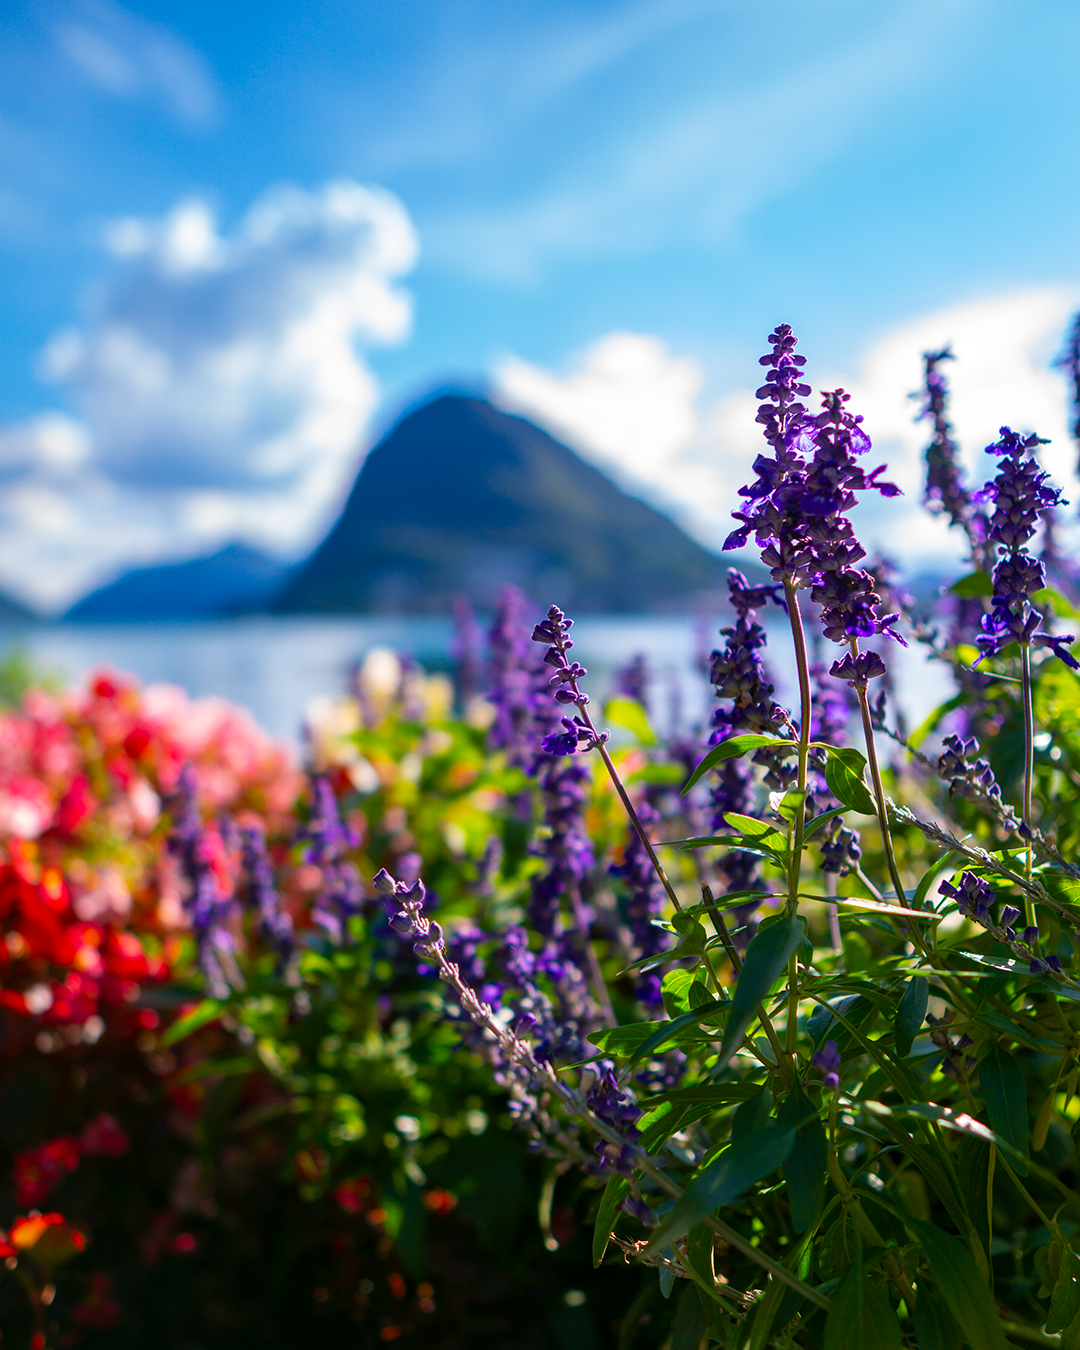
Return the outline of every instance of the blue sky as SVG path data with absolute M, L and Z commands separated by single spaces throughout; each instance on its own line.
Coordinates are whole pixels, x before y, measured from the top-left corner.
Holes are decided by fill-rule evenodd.
M 948 315 L 953 340 L 1021 307 L 1026 327 L 1015 357 L 1040 370 L 1080 289 L 1080 108 L 1075 97 L 1080 10 L 1071 0 L 895 0 L 894 4 L 641 0 L 530 4 L 494 0 L 114 5 L 110 0 L 15 1 L 0 15 L 0 264 L 5 302 L 0 338 L 0 468 L 11 486 L 0 546 L 0 581 L 55 606 L 131 559 L 185 555 L 237 534 L 296 553 L 322 529 L 369 438 L 410 399 L 443 380 L 493 380 L 502 400 L 549 421 L 602 463 L 620 460 L 619 446 L 596 431 L 597 412 L 566 402 L 567 382 L 630 362 L 607 391 L 661 388 L 652 406 L 690 417 L 680 450 L 659 435 L 655 454 L 745 454 L 723 432 L 774 322 L 792 321 L 816 367 L 842 375 L 884 406 L 890 376 L 867 374 L 900 331 L 919 338 L 928 316 Z M 318 372 L 298 352 L 308 335 L 323 358 Z M 649 480 L 640 446 L 623 476 Z M 882 412 L 883 435 L 903 441 L 899 418 Z

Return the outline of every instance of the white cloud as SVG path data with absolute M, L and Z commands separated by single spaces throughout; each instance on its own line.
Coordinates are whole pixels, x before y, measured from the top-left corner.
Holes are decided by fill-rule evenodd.
M 162 104 L 179 123 L 198 129 L 213 123 L 219 111 L 220 91 L 209 64 L 200 53 L 166 28 L 127 11 L 110 0 L 86 0 L 53 28 L 60 52 L 95 86 L 118 97 Z
M 312 541 L 355 468 L 363 434 L 378 397 L 376 382 L 357 351 L 358 344 L 391 344 L 405 339 L 411 326 L 411 299 L 395 284 L 416 260 L 417 239 L 403 206 L 388 193 L 341 180 L 310 193 L 293 188 L 273 189 L 255 203 L 231 235 L 222 235 L 204 202 L 186 201 L 160 219 L 115 221 L 106 238 L 115 261 L 86 325 L 56 334 L 41 357 L 41 375 L 64 388 L 80 416 L 49 413 L 0 430 L 0 480 L 7 479 L 0 505 L 0 579 L 41 606 L 59 607 L 126 562 L 189 555 L 235 537 L 284 553 L 300 551 Z
M 814 367 L 812 333 L 803 333 L 800 349 L 808 358 L 807 377 L 816 390 L 845 387 L 874 442 L 873 463 L 888 462 L 889 475 L 905 492 L 903 499 L 872 499 L 859 509 L 859 530 L 867 545 L 898 556 L 909 570 L 957 561 L 963 551 L 957 534 L 921 508 L 922 458 L 929 435 L 909 394 L 921 385 L 923 352 L 952 343 L 957 360 L 947 368 L 952 388 L 952 418 L 973 484 L 990 477 L 990 459 L 979 451 L 995 438 L 1003 422 L 1051 438 L 1041 457 L 1056 481 L 1075 499 L 1075 448 L 1068 435 L 1068 396 L 1062 375 L 1050 366 L 1080 295 L 1071 290 L 1048 288 L 993 297 L 927 314 L 882 334 L 853 372 L 827 372 Z M 658 338 L 615 333 L 599 340 L 577 358 L 569 372 L 557 375 L 510 356 L 495 371 L 496 397 L 505 407 L 535 419 L 614 476 L 628 489 L 668 510 L 707 547 L 717 550 L 732 527 L 730 512 L 738 504 L 738 487 L 752 479 L 754 459 L 763 447 L 753 387 L 734 391 L 706 406 L 700 401 L 703 368 L 692 358 L 673 356 Z M 758 370 L 748 361 L 748 376 Z

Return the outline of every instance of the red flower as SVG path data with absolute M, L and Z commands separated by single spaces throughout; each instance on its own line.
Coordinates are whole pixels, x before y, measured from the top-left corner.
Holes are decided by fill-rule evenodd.
M 20 1208 L 37 1204 L 47 1196 L 66 1175 L 77 1168 L 81 1152 L 79 1141 L 70 1136 L 62 1136 L 32 1149 L 18 1153 L 15 1158 L 12 1173 L 15 1186 L 15 1201 Z
M 116 1158 L 125 1154 L 130 1146 L 130 1139 L 116 1118 L 108 1113 L 102 1113 L 86 1125 L 80 1138 L 82 1151 L 88 1156 L 102 1156 Z

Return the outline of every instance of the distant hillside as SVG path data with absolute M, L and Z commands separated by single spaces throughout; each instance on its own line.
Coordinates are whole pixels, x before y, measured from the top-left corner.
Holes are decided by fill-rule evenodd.
M 682 608 L 691 596 L 722 589 L 727 564 L 701 547 L 664 515 L 626 494 L 568 448 L 523 418 L 507 415 L 480 399 L 444 395 L 406 416 L 368 455 L 337 525 L 286 587 L 275 608 L 283 612 L 448 612 L 453 595 L 466 595 L 479 607 L 490 608 L 504 582 L 515 582 L 540 604 L 555 602 L 579 611 L 638 612 Z
M 40 616 L 17 600 L 6 593 L 0 591 L 0 623 L 19 623 L 36 621 Z
M 240 545 L 230 545 L 211 556 L 184 562 L 135 569 L 78 601 L 64 617 L 70 621 L 114 622 L 215 617 L 267 609 L 288 578 L 293 568 L 256 550 Z

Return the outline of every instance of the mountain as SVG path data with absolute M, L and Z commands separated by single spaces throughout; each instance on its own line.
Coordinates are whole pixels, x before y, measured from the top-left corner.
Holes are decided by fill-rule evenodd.
M 465 595 L 479 608 L 491 609 L 504 582 L 516 583 L 537 602 L 595 612 L 640 612 L 683 608 L 690 597 L 722 589 L 727 565 L 695 542 L 665 516 L 626 493 L 564 445 L 523 418 L 505 414 L 482 399 L 445 394 L 410 413 L 369 453 L 336 526 L 284 589 L 275 607 L 279 612 L 448 612 L 454 595 Z
M 93 622 L 209 618 L 254 611 L 266 611 L 294 568 L 247 546 L 233 544 L 208 557 L 178 563 L 152 566 L 132 570 L 80 600 L 64 615 L 67 620 Z

